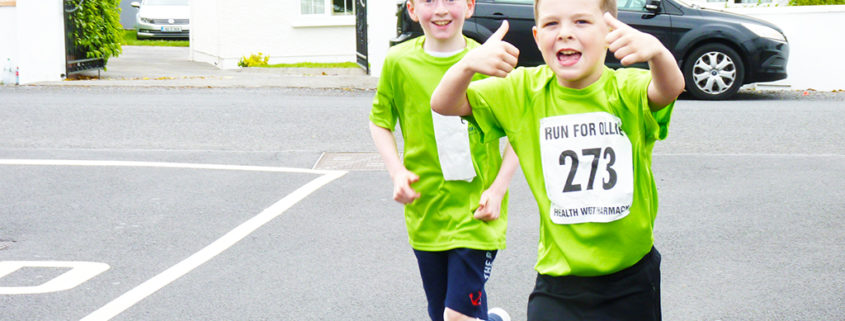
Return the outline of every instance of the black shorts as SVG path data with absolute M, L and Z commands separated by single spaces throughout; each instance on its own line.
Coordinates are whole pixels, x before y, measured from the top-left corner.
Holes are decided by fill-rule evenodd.
M 443 320 L 444 309 L 447 307 L 465 315 L 486 320 L 487 316 L 487 300 L 484 286 L 491 273 L 492 267 L 497 251 L 491 251 L 460 248 L 445 251 L 433 252 L 414 250 L 418 263 L 428 303 L 429 317 L 435 321 Z
M 593 277 L 561 276 L 557 277 L 538 274 L 534 291 L 530 296 L 528 306 L 528 321 L 579 320 L 627 320 L 636 321 L 661 320 L 660 289 L 660 273 L 659 268 L 661 257 L 657 249 L 653 249 L 633 266 L 612 274 Z

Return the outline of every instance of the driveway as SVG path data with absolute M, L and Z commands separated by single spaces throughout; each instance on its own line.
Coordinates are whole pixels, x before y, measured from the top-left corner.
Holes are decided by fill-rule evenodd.
M 365 90 L 374 89 L 377 84 L 377 78 L 366 75 L 362 69 L 354 68 L 245 68 L 229 70 L 220 69 L 208 63 L 191 61 L 189 47 L 123 46 L 123 52 L 120 56 L 112 58 L 108 61 L 105 71 L 91 70 L 79 74 L 76 80 L 41 83 L 51 85 L 75 86 L 192 87 L 271 87 L 360 89 Z

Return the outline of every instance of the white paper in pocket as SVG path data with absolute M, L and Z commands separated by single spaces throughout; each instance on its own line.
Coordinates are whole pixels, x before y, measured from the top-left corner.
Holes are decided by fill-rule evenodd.
M 445 116 L 432 111 L 433 126 L 439 158 L 444 179 L 449 180 L 460 180 L 471 181 L 476 175 L 472 162 L 467 128 L 467 124 L 458 116 Z

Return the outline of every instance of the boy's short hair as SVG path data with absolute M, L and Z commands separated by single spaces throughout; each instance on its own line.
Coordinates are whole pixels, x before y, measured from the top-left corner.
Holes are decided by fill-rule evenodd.
M 616 0 L 599 0 L 599 5 L 602 12 L 610 12 L 613 17 L 617 18 L 617 4 Z M 534 17 L 536 22 L 538 14 L 537 8 L 540 0 L 534 0 Z M 548 0 L 551 1 L 553 0 Z

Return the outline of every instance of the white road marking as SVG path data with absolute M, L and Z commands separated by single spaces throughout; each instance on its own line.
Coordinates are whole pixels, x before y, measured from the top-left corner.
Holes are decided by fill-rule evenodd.
M 47 166 L 92 166 L 176 168 L 222 170 L 304 173 L 321 175 L 291 193 L 189 257 L 139 285 L 115 299 L 83 318 L 81 321 L 108 320 L 121 313 L 135 304 L 215 257 L 282 213 L 321 187 L 345 175 L 347 171 L 301 169 L 297 168 L 270 167 L 183 163 L 146 162 L 122 161 L 64 160 L 25 159 L 0 159 L 0 165 Z
M 311 174 L 327 174 L 338 171 L 282 167 L 256 166 L 231 165 L 213 164 L 183 163 L 151 162 L 129 161 L 84 160 L 60 160 L 38 159 L 0 159 L 0 165 L 42 166 L 77 166 L 100 167 L 142 167 L 165 168 L 196 169 L 221 170 L 246 171 L 302 173 Z
M 97 262 L 67 261 L 0 261 L 0 278 L 10 274 L 24 267 L 59 268 L 69 268 L 71 269 L 54 278 L 42 284 L 35 286 L 5 287 L 0 287 L 0 295 L 31 294 L 40 294 L 61 291 L 71 289 L 101 273 L 109 269 L 109 265 Z
M 661 153 L 655 152 L 652 156 L 666 156 L 673 157 L 677 156 L 682 157 L 771 157 L 794 158 L 836 158 L 845 157 L 845 155 L 839 154 L 824 153 L 820 154 L 796 153 Z

